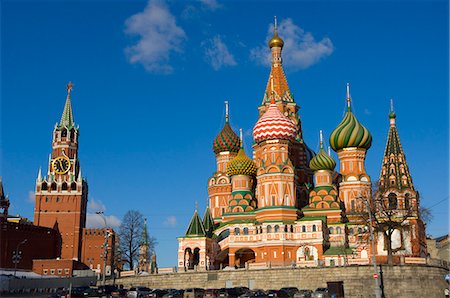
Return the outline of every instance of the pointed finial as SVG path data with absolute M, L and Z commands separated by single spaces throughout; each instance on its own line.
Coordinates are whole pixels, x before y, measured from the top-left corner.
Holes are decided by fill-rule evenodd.
M 198 201 L 196 201 L 195 204 L 195 210 L 197 213 L 198 209 Z
M 278 17 L 274 16 L 274 34 L 277 35 L 278 34 L 277 29 L 277 18 Z
M 225 101 L 225 113 L 226 113 L 225 115 L 225 119 L 228 124 L 229 120 L 229 108 L 228 101 Z
M 393 99 L 391 97 L 390 106 L 390 114 L 389 112 L 390 125 L 393 126 L 395 125 L 395 121 L 396 115 L 394 109 Z
M 241 127 L 239 130 L 240 134 L 240 138 L 241 148 L 243 148 L 243 132 Z
M 351 102 L 350 89 L 350 85 L 351 84 L 347 83 L 347 89 L 346 94 L 347 106 L 349 110 L 351 107 Z
M 320 148 L 323 149 L 323 136 L 322 131 L 321 129 L 319 133 L 320 135 Z
M 328 146 L 328 155 L 331 156 L 331 148 L 332 147 Z
M 73 89 L 73 85 L 70 80 L 69 82 L 66 86 L 68 94 L 69 97 L 71 92 L 71 90 Z
M 37 179 L 39 183 L 40 182 L 42 181 L 42 175 L 41 170 L 42 172 L 41 167 L 39 167 L 38 175 Z

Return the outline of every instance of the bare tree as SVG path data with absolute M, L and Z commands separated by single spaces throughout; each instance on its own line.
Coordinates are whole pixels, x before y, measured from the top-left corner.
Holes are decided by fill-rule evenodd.
M 418 198 L 405 198 L 405 202 L 400 206 L 397 197 L 393 192 L 386 195 L 386 190 L 381 184 L 377 183 L 373 189 L 372 198 L 360 197 L 362 203 L 353 214 L 357 214 L 360 220 L 360 223 L 368 226 L 372 226 L 375 232 L 381 232 L 384 236 L 387 253 L 388 264 L 393 266 L 393 254 L 400 249 L 393 249 L 393 235 L 396 230 L 402 231 L 410 218 L 416 218 L 421 221 L 420 212 L 425 212 L 430 215 L 429 209 L 422 208 L 419 211 L 418 204 Z M 369 221 L 371 217 L 372 222 Z
M 134 265 L 137 261 L 139 254 L 139 247 L 141 243 L 142 236 L 144 224 L 144 220 L 143 216 L 139 211 L 135 210 L 129 210 L 124 216 L 121 225 L 119 229 L 120 245 L 121 252 L 122 256 L 122 260 L 126 267 L 133 271 Z

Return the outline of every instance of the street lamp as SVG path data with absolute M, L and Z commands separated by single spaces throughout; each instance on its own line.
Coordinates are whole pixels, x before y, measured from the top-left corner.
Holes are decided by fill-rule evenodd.
M 107 250 L 108 246 L 108 239 L 110 235 L 108 231 L 107 230 L 107 225 L 105 216 L 103 211 L 97 211 L 96 214 L 100 215 L 102 218 L 104 222 L 105 234 L 105 238 L 103 246 L 104 251 L 103 254 L 103 270 L 102 281 L 102 285 L 105 286 L 106 271 L 107 255 L 108 254 Z
M 27 239 L 25 239 L 17 245 L 15 251 L 13 253 L 12 260 L 14 264 L 14 277 L 16 277 L 17 265 L 20 262 L 21 258 L 21 253 L 23 252 L 19 252 L 19 247 L 27 242 Z

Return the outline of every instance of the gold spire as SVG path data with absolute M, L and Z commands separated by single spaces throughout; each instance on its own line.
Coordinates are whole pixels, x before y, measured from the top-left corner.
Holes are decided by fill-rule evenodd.
M 274 18 L 274 34 L 272 38 L 270 40 L 268 44 L 270 48 L 277 47 L 283 48 L 284 42 L 278 35 L 277 24 L 277 19 L 275 15 Z

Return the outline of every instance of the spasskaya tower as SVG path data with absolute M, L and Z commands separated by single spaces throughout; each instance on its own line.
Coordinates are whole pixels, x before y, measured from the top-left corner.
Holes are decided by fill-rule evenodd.
M 73 85 L 70 81 L 67 85 L 67 96 L 60 122 L 55 124 L 53 132 L 52 151 L 49 157 L 47 175 L 43 177 L 40 169 L 36 182 L 36 197 L 34 215 L 34 224 L 40 226 L 55 228 L 60 232 L 62 241 L 61 246 L 61 259 L 81 260 L 81 249 L 82 231 L 86 224 L 86 214 L 88 195 L 88 186 L 86 181 L 82 178 L 80 164 L 78 158 L 78 149 L 79 127 L 75 125 L 71 103 L 71 93 Z

